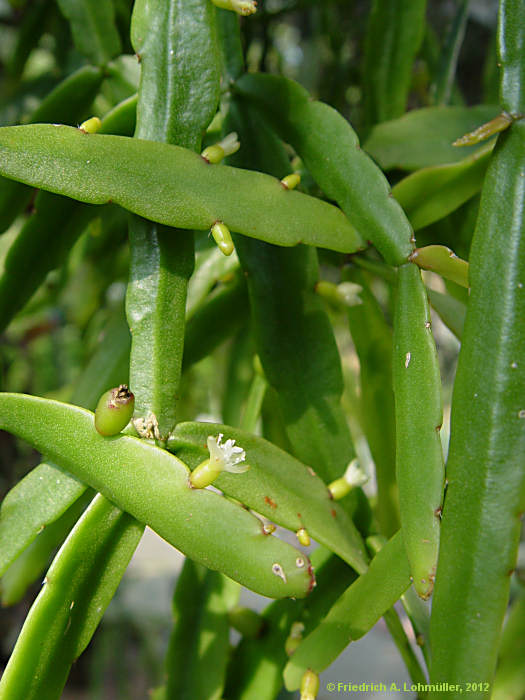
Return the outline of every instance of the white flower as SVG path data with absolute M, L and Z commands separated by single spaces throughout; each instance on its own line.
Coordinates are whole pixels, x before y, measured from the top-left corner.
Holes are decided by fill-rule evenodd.
M 237 132 L 231 132 L 224 137 L 218 144 L 223 150 L 226 157 L 236 152 L 240 148 L 240 144 Z
M 238 136 L 236 132 L 232 132 L 227 135 L 219 142 L 207 147 L 202 151 L 201 156 L 209 163 L 214 164 L 218 164 L 227 156 L 234 154 L 240 147 L 240 143 L 238 140 Z
M 343 304 L 349 307 L 362 304 L 362 300 L 359 298 L 358 294 L 362 291 L 362 287 L 360 285 L 350 282 L 344 282 L 337 285 L 337 292 Z
M 248 15 L 252 14 L 256 12 L 256 8 L 257 2 L 254 0 L 232 0 L 232 5 L 234 10 L 238 13 L 244 15 Z
M 224 470 L 233 473 L 245 473 L 249 468 L 249 464 L 242 464 L 246 458 L 246 452 L 240 447 L 235 445 L 235 440 L 227 438 L 226 443 L 222 444 L 223 434 L 219 433 L 218 437 L 208 436 L 207 440 L 207 444 L 210 455 L 210 467 L 221 471 Z
M 296 621 L 292 624 L 289 636 L 294 639 L 300 639 L 302 638 L 305 627 L 305 625 L 301 622 Z
M 343 477 L 347 484 L 354 488 L 362 485 L 368 481 L 368 477 L 364 471 L 359 467 L 358 459 L 353 459 L 349 464 L 347 468 Z

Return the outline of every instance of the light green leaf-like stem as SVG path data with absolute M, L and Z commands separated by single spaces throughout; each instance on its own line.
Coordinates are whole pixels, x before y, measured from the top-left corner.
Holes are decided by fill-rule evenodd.
M 428 598 L 432 593 L 436 571 L 439 545 L 440 514 L 445 476 L 442 450 L 439 432 L 443 421 L 440 377 L 436 348 L 432 333 L 429 306 L 420 271 L 415 265 L 409 264 L 399 269 L 394 324 L 393 371 L 396 414 L 396 471 L 399 490 L 402 531 L 415 588 L 421 597 Z
M 306 596 L 315 581 L 307 557 L 294 548 L 273 536 L 264 534 L 261 522 L 241 507 L 206 489 L 192 489 L 189 484 L 189 470 L 179 459 L 143 440 L 122 435 L 103 439 L 94 429 L 92 413 L 74 406 L 25 395 L 2 393 L 0 397 L 0 426 L 19 436 L 47 455 L 63 468 L 107 497 L 116 505 L 143 523 L 149 524 L 159 535 L 196 561 L 226 574 L 250 588 L 270 597 Z
M 230 230 L 279 245 L 290 246 L 300 242 L 352 253 L 364 245 L 343 212 L 330 204 L 298 192 L 285 190 L 278 179 L 260 173 L 223 166 L 211 166 L 197 154 L 180 147 L 117 136 L 86 134 L 70 127 L 49 125 L 29 125 L 20 127 L 5 127 L 0 129 L 0 174 L 40 188 L 93 204 L 103 204 L 111 200 L 132 212 L 159 223 L 189 229 L 208 230 L 218 220 L 223 221 Z

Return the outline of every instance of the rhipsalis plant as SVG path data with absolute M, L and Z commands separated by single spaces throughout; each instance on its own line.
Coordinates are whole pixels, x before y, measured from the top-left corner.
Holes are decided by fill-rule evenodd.
M 61 697 L 74 663 L 89 659 L 89 687 L 100 686 L 103 619 L 147 526 L 186 558 L 174 586 L 170 640 L 120 639 L 138 656 L 158 659 L 137 672 L 137 685 L 159 700 L 275 700 L 286 689 L 310 700 L 329 692 L 354 692 L 332 674 L 332 664 L 344 651 L 348 677 L 376 685 L 380 663 L 373 648 L 369 679 L 355 665 L 352 642 L 364 638 L 382 617 L 407 681 L 386 686 L 417 698 L 525 698 L 524 579 L 520 544 L 525 498 L 525 7 L 523 0 L 500 0 L 497 24 L 471 10 L 475 3 L 393 0 L 312 3 L 241 0 L 11 0 L 0 5 L 0 429 L 0 629 L 0 700 L 54 700 Z M 262 605 L 240 601 L 242 587 L 273 600 Z

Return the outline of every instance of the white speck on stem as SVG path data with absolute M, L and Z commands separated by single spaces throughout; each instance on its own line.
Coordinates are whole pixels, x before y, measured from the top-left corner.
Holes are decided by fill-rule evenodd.
M 511 368 L 513 369 L 517 369 L 518 367 L 518 363 L 516 362 L 512 362 L 511 364 Z
M 272 571 L 275 575 L 279 577 L 286 583 L 287 581 L 286 576 L 281 565 L 278 563 L 274 563 L 272 566 Z
M 525 409 L 523 409 L 519 411 L 518 416 L 521 419 L 525 419 Z
M 405 368 L 408 368 L 409 365 L 411 360 L 411 352 L 407 352 L 405 356 Z

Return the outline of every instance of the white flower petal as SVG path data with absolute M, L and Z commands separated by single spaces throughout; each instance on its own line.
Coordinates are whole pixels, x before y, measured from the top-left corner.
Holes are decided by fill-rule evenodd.
M 337 291 L 341 300 L 344 305 L 349 307 L 362 304 L 362 300 L 358 295 L 362 291 L 362 287 L 357 284 L 349 282 L 344 282 L 337 285 Z
M 222 139 L 218 144 L 223 150 L 226 157 L 236 152 L 240 148 L 240 144 L 238 140 L 238 136 L 237 132 L 231 132 Z
M 229 464 L 224 467 L 224 470 L 231 473 L 240 474 L 245 472 L 249 470 L 250 465 L 244 462 Z
M 357 459 L 353 459 L 349 464 L 346 470 L 343 479 L 352 487 L 357 487 L 362 485 L 367 482 L 369 477 L 366 474 L 360 467 Z
M 210 460 L 217 466 L 224 470 L 236 473 L 241 473 L 249 469 L 248 465 L 240 465 L 246 458 L 246 452 L 239 446 L 235 446 L 235 439 L 228 439 L 222 445 L 223 434 L 221 433 L 215 438 L 209 435 L 207 439 L 207 444 L 210 455 Z

